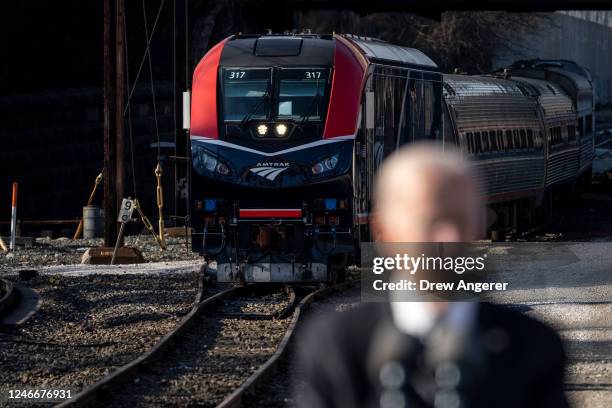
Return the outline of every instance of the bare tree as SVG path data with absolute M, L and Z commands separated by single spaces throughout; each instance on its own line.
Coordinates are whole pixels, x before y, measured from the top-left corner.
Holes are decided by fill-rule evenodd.
M 447 12 L 442 14 L 441 20 L 437 21 L 407 13 L 377 13 L 361 16 L 349 11 L 310 11 L 303 14 L 300 19 L 302 28 L 310 28 L 316 32 L 344 32 L 375 37 L 392 42 L 420 49 L 436 61 L 443 70 L 447 72 L 457 68 L 470 73 L 489 72 L 492 68 L 493 58 L 497 52 L 510 51 L 521 52 L 521 39 L 527 35 L 552 25 L 551 15 L 538 13 L 476 12 Z

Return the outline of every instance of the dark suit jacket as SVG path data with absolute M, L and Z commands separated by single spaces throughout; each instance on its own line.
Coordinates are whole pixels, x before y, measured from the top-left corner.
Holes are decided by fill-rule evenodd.
M 483 302 L 479 305 L 475 335 L 485 336 L 489 333 L 503 333 L 506 339 L 497 346 L 483 351 L 483 374 L 476 391 L 469 401 L 469 407 L 507 407 L 562 408 L 568 405 L 562 389 L 565 356 L 560 337 L 544 324 L 508 308 Z M 296 351 L 298 360 L 297 371 L 296 402 L 299 407 L 309 408 L 326 407 L 380 407 L 380 386 L 372 376 L 367 357 L 372 353 L 372 342 L 382 321 L 392 322 L 389 304 L 363 304 L 349 312 L 332 314 L 317 319 L 300 331 L 300 343 Z M 405 406 L 431 406 L 411 403 Z

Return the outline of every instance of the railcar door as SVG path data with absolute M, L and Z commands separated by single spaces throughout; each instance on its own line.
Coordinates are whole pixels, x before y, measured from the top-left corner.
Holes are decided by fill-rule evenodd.
M 409 74 L 409 80 L 407 84 L 403 102 L 403 120 L 399 123 L 398 147 L 404 144 L 424 140 L 442 140 L 442 87 L 440 74 L 414 70 L 411 70 Z

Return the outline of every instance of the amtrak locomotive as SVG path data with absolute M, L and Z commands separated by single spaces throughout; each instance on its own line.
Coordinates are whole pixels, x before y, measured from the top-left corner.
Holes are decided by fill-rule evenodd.
M 368 224 L 374 173 L 384 157 L 406 143 L 428 139 L 456 145 L 469 154 L 485 176 L 481 181 L 498 227 L 525 203 L 542 205 L 554 185 L 573 182 L 590 168 L 591 155 L 581 153 L 582 146 L 592 149 L 592 129 L 578 129 L 576 106 L 569 89 L 577 80 L 555 81 L 545 77 L 551 66 L 527 61 L 520 68 L 523 80 L 514 80 L 511 73 L 490 77 L 443 76 L 434 62 L 422 52 L 373 39 L 347 35 L 304 35 L 238 35 L 227 38 L 208 52 L 195 69 L 191 99 L 192 203 L 193 248 L 215 262 L 213 271 L 219 281 L 245 281 L 322 282 L 340 279 L 345 265 L 357 255 L 359 242 L 370 240 Z M 486 115 L 473 113 L 485 108 Z M 550 112 L 547 102 L 557 107 Z

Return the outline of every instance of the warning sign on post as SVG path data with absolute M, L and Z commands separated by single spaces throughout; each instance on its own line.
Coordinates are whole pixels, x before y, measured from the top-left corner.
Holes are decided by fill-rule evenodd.
M 120 210 L 118 218 L 118 222 L 125 223 L 129 222 L 131 220 L 133 211 L 134 209 L 134 204 L 133 200 L 129 199 L 123 199 Z

